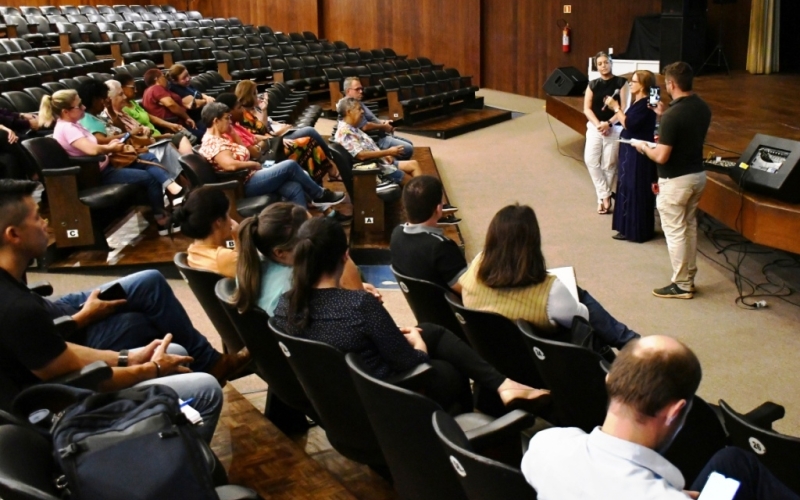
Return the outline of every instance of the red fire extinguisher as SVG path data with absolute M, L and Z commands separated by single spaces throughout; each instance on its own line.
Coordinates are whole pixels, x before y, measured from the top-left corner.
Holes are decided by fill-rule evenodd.
M 562 30 L 562 51 L 565 53 L 569 53 L 571 49 L 571 29 L 568 23 L 565 22 L 565 24 Z

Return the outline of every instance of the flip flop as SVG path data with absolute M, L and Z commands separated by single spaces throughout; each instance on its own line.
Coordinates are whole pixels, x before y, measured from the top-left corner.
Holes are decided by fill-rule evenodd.
M 598 214 L 605 215 L 603 214 L 608 214 L 608 210 L 602 203 L 600 204 L 599 205 L 597 211 Z
M 336 176 L 330 175 L 328 175 L 328 179 L 326 179 L 330 182 L 343 182 L 341 175 Z

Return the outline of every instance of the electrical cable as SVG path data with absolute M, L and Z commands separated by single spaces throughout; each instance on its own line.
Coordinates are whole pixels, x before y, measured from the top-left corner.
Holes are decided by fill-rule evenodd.
M 560 144 L 554 129 L 550 120 L 550 115 L 546 112 L 546 116 L 549 127 L 554 138 L 557 146 L 557 150 L 559 154 L 565 157 L 570 158 L 584 165 L 584 160 L 575 157 L 569 154 L 562 152 Z

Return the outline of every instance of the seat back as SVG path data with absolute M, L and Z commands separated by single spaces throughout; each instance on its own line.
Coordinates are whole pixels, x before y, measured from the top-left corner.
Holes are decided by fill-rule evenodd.
M 378 379 L 368 374 L 357 354 L 350 353 L 345 357 L 354 383 L 382 449 L 391 473 L 395 489 L 399 498 L 411 500 L 440 499 L 467 499 L 451 468 L 447 457 L 439 445 L 431 423 L 433 413 L 442 409 L 437 403 L 422 395 Z
M 503 499 L 536 500 L 537 494 L 527 482 L 519 469 L 511 467 L 495 460 L 476 454 L 471 448 L 468 438 L 455 420 L 443 410 L 437 410 L 433 416 L 433 428 L 446 455 L 466 495 L 469 500 L 488 500 Z
M 45 438 L 33 430 L 21 426 L 9 425 L 0 425 L 0 449 L 5 450 L 0 456 L 0 497 L 10 500 L 58 500 L 61 496 L 52 479 L 58 475 L 52 455 L 52 444 Z
M 328 344 L 288 335 L 277 327 L 274 318 L 270 318 L 269 325 L 278 341 L 280 347 L 310 400 L 333 447 L 341 454 L 355 461 L 372 465 L 384 465 L 385 461 L 380 447 L 348 369 L 344 354 Z
M 4 93 L 4 95 L 14 107 L 15 110 L 20 113 L 33 113 L 38 112 L 39 104 L 30 94 L 22 91 L 9 91 Z
M 543 338 L 528 321 L 518 320 L 517 324 L 523 335 L 523 339 L 528 347 L 528 352 L 532 357 L 545 384 L 552 392 L 554 406 L 553 423 L 563 427 L 578 427 L 588 432 L 604 422 L 607 405 L 607 394 L 605 384 L 606 371 L 600 366 L 603 360 L 600 355 L 584 347 Z
M 438 285 L 431 282 L 410 277 L 402 274 L 392 267 L 392 271 L 418 323 L 433 323 L 444 327 L 465 340 L 464 332 L 445 299 L 445 295 L 448 291 Z
M 797 465 L 800 454 L 800 438 L 790 436 L 760 428 L 747 421 L 744 415 L 739 414 L 724 401 L 720 399 L 719 403 L 731 444 L 740 448 L 756 453 L 759 459 L 775 476 L 796 493 L 800 494 L 800 477 L 797 473 Z
M 514 322 L 507 318 L 498 314 L 470 309 L 463 305 L 461 298 L 452 293 L 448 292 L 445 296 L 447 302 L 462 327 L 467 339 L 472 347 L 479 355 L 507 377 L 532 387 L 542 388 L 546 386 L 535 364 L 527 352 L 527 348 L 520 332 Z
M 691 485 L 714 454 L 728 444 L 726 433 L 721 421 L 717 414 L 708 403 L 698 396 L 695 396 L 689 413 L 683 426 L 668 449 L 663 454 L 666 459 L 680 470 L 685 480 L 687 485 Z
M 216 284 L 223 276 L 209 271 L 191 268 L 188 264 L 186 252 L 175 253 L 174 262 L 184 280 L 185 280 L 220 336 L 227 351 L 234 354 L 243 348 L 244 344 L 224 309 L 217 299 L 214 290 Z

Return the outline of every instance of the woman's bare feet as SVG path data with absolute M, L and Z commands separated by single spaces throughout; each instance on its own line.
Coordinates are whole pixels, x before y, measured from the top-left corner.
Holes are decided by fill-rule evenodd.
M 506 379 L 497 390 L 502 402 L 505 406 L 523 409 L 533 413 L 549 405 L 551 398 L 549 390 L 532 388 L 523 384 L 514 381 L 510 379 Z

